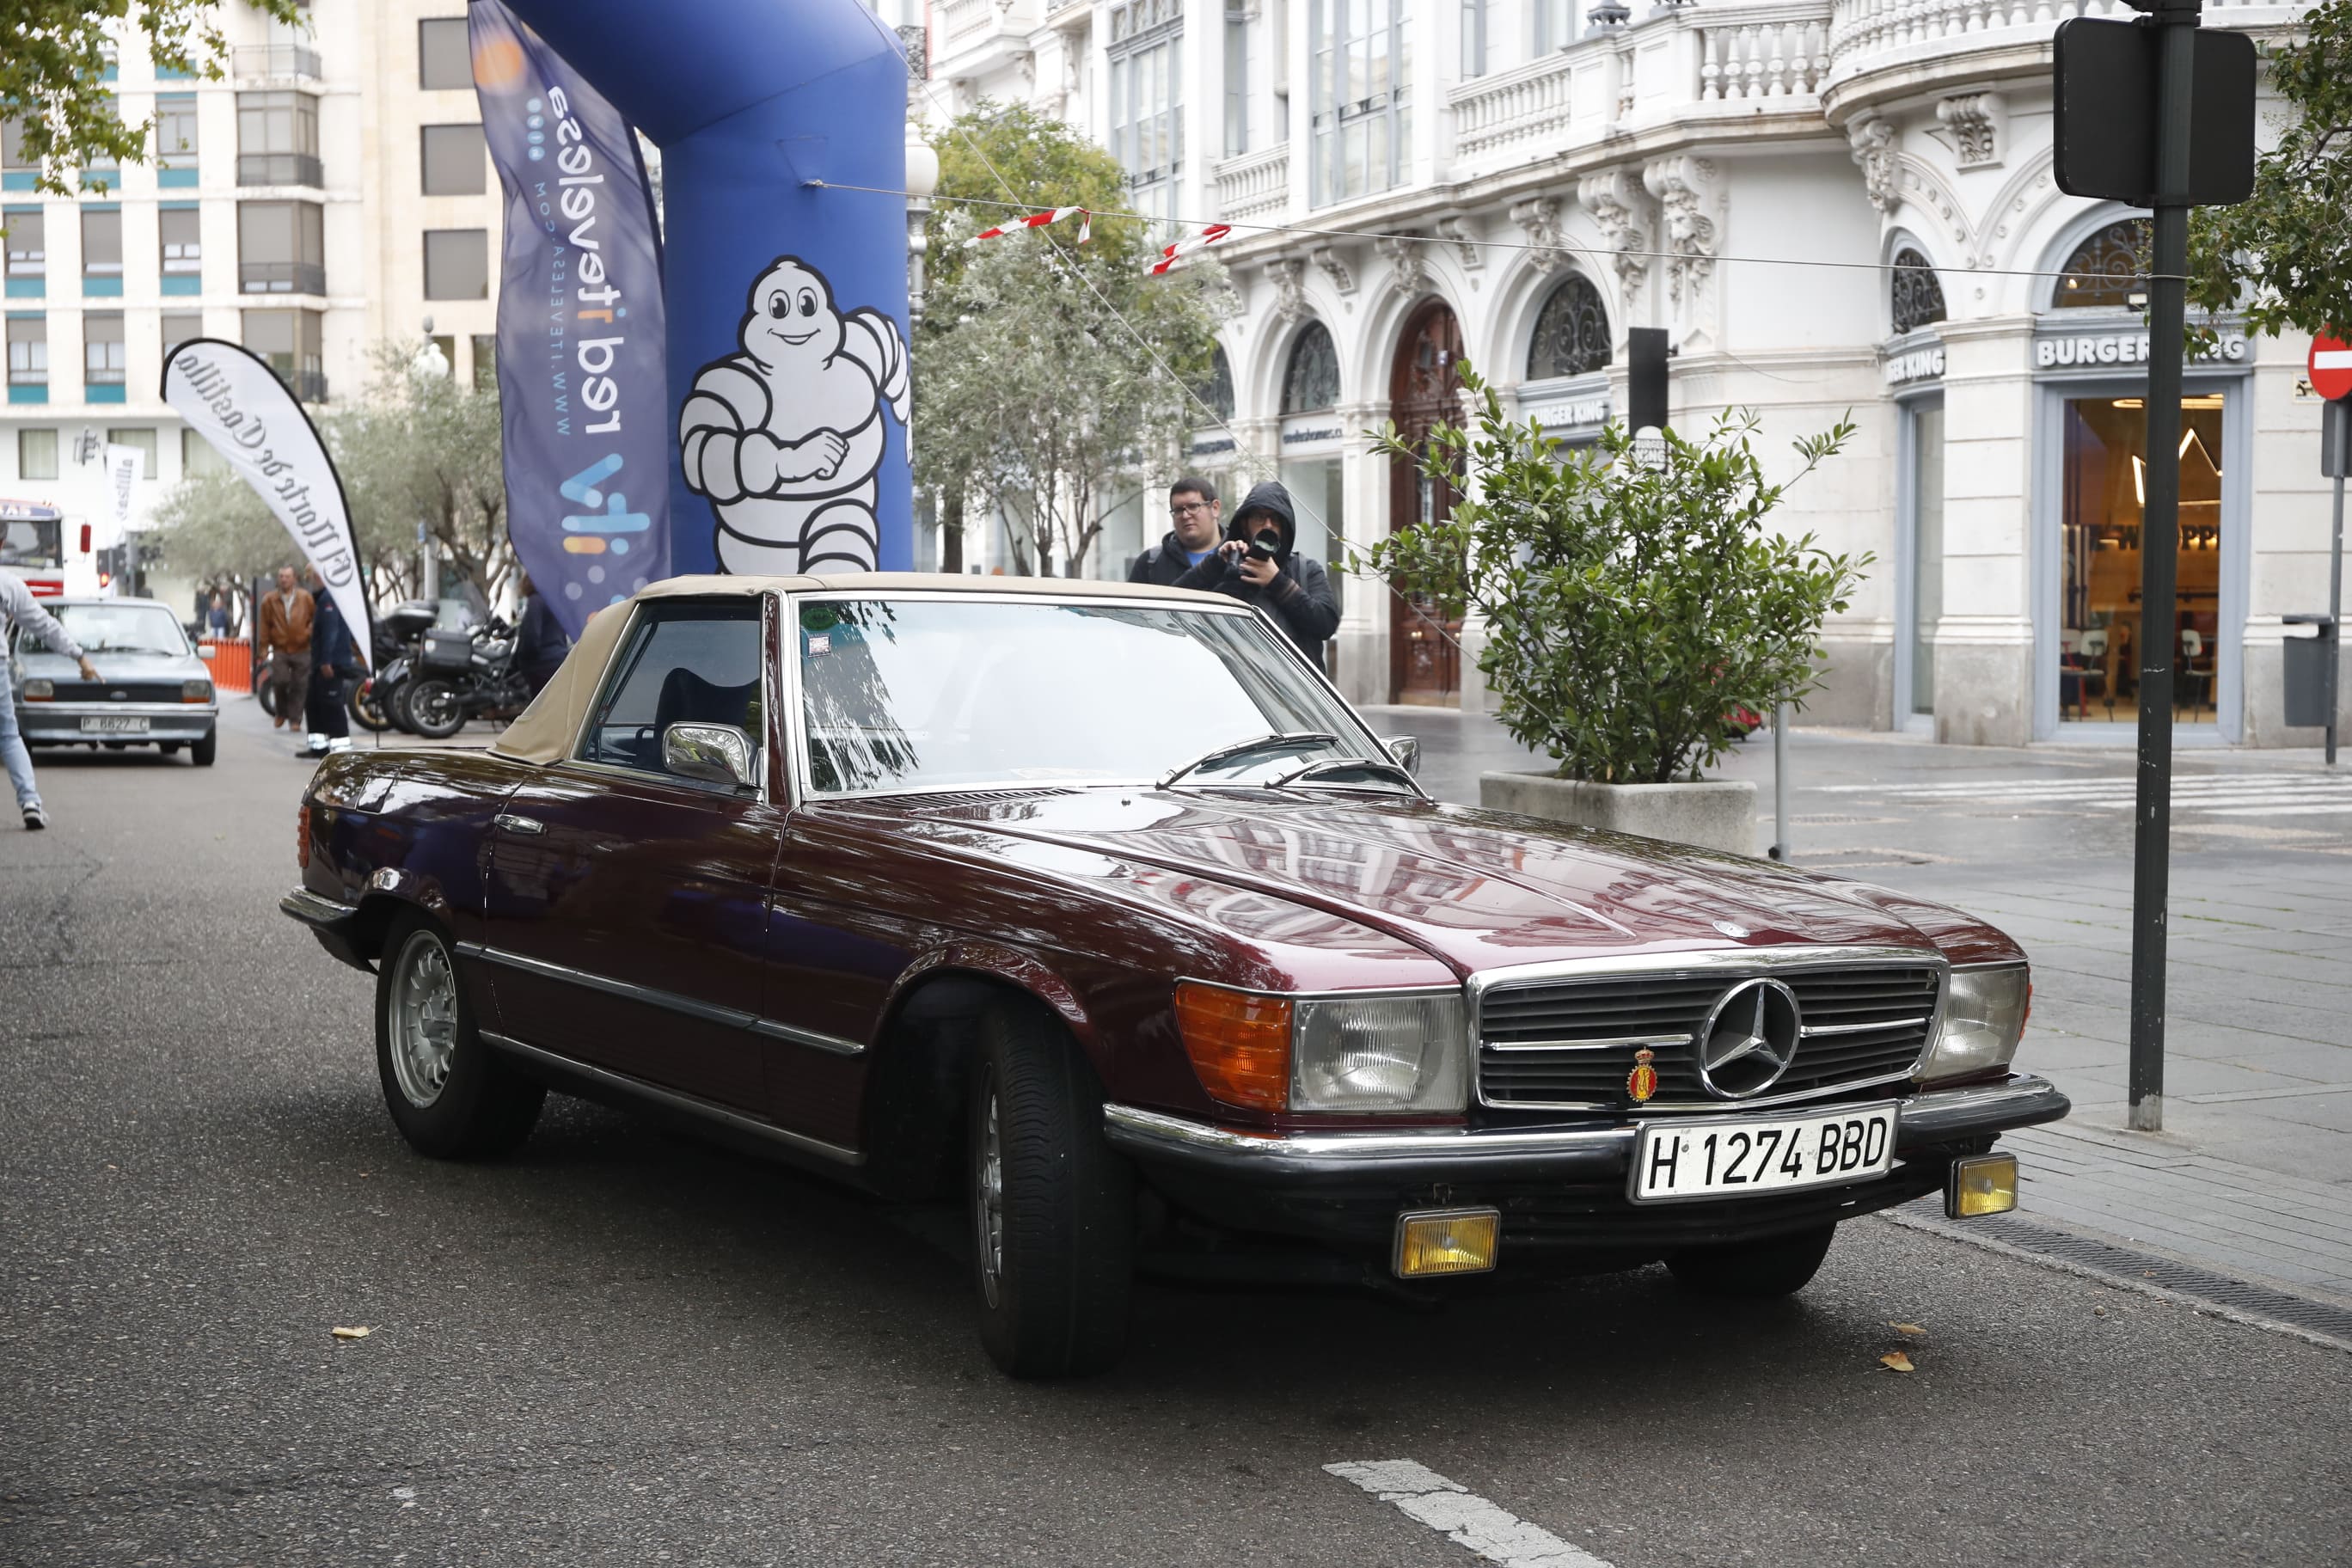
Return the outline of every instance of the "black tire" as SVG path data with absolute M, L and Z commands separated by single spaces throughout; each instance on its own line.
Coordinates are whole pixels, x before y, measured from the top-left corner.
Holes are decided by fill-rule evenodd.
M 1131 1168 L 1102 1136 L 1102 1089 L 1085 1057 L 1058 1022 L 1031 1007 L 1006 1006 L 984 1019 L 972 1082 L 969 1121 L 968 1206 L 974 1226 L 975 1273 L 983 1346 L 1003 1371 L 1019 1379 L 1082 1376 L 1106 1371 L 1123 1354 L 1134 1262 L 1134 1180 Z M 989 1202 L 989 1153 L 996 1151 L 994 1226 Z
M 217 746 L 217 729 L 216 725 L 190 745 L 190 755 L 193 764 L 201 767 L 209 767 L 215 764 Z
M 381 952 L 375 1012 L 379 1079 L 394 1122 L 412 1147 L 429 1157 L 450 1159 L 494 1157 L 510 1152 L 526 1140 L 542 1110 L 544 1087 L 525 1078 L 478 1037 L 448 937 L 436 923 L 411 914 L 396 921 Z M 404 1036 L 414 1016 L 412 1008 L 442 1018 L 448 1048 L 437 1076 L 414 1055 L 402 1053 L 394 1037 Z M 418 1008 L 437 989 L 429 973 L 434 964 L 450 980 L 446 1008 Z M 414 975 L 417 987 L 403 997 Z
M 406 689 L 406 708 L 413 730 L 421 736 L 436 740 L 452 737 L 463 728 L 468 718 L 455 682 L 436 677 L 410 681 Z
M 407 698 L 415 683 L 414 677 L 401 679 L 379 696 L 385 715 L 394 727 L 404 732 L 415 733 L 415 724 L 408 711 Z
M 1758 1241 L 1690 1249 L 1670 1256 L 1665 1261 L 1681 1287 L 1697 1293 L 1719 1297 L 1758 1299 L 1786 1297 L 1801 1289 L 1812 1279 L 1825 1258 L 1834 1235 L 1835 1225 L 1823 1225 L 1813 1228 Z
M 352 721 L 372 732 L 383 732 L 392 728 L 393 721 L 385 711 L 371 679 L 362 679 L 353 684 L 346 702 L 346 709 Z
M 277 717 L 278 692 L 266 669 L 257 673 L 254 688 L 254 694 L 257 703 L 264 713 L 273 718 Z

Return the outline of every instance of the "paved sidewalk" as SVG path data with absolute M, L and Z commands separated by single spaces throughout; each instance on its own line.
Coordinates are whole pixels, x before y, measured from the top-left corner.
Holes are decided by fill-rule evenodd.
M 2315 752 L 2189 750 L 2179 755 L 2168 952 L 2165 1133 L 2126 1131 L 2133 759 L 2127 751 L 2066 746 L 2015 750 L 1937 746 L 1916 738 L 1799 729 L 1790 738 L 1793 864 L 1853 874 L 1979 912 L 2016 936 L 2035 963 L 2035 1005 L 2018 1065 L 2055 1080 L 2076 1102 L 2068 1121 L 2010 1139 L 2022 1158 L 2022 1209 L 2042 1223 L 2103 1235 L 2232 1275 L 2352 1305 L 2352 768 L 2326 771 Z M 1423 737 L 1424 783 L 1440 797 L 1475 803 L 1478 772 L 1542 767 L 1489 721 L 1439 710 L 1373 709 L 1378 727 Z M 1759 847 L 1772 836 L 1771 747 L 1760 739 L 1731 754 L 1717 773 L 1759 783 Z

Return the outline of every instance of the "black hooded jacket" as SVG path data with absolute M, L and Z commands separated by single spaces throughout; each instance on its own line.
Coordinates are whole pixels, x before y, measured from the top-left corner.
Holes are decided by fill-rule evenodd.
M 1339 605 L 1322 563 L 1297 553 L 1295 511 L 1286 487 L 1270 480 L 1253 487 L 1227 527 L 1227 539 L 1247 541 L 1252 537 L 1246 522 L 1255 513 L 1265 512 L 1276 519 L 1280 538 L 1276 578 L 1264 585 L 1249 583 L 1242 576 L 1240 563 L 1213 554 L 1174 580 L 1172 586 L 1217 592 L 1263 607 L 1282 626 L 1309 659 L 1321 668 L 1325 644 L 1337 631 L 1341 617 Z

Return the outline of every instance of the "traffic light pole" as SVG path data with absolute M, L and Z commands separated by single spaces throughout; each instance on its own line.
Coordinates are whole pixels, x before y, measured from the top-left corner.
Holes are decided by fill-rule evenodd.
M 2158 30 L 2152 274 L 2149 282 L 2149 371 L 2146 405 L 2146 490 L 2142 526 L 2134 908 L 2129 1026 L 2129 1128 L 2161 1131 L 2166 1003 L 2169 815 L 2176 635 L 2180 430 L 2190 153 L 2200 0 L 2158 0 L 2143 23 Z

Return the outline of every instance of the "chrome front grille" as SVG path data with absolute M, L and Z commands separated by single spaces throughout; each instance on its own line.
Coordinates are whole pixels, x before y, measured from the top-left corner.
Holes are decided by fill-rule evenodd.
M 1696 1037 L 1724 994 L 1753 971 L 1656 972 L 1496 983 L 1483 993 L 1479 1010 L 1479 1092 L 1482 1104 L 1503 1109 L 1632 1109 L 1628 1082 L 1639 1048 L 1651 1048 L 1658 1082 L 1647 1109 L 1723 1109 L 1900 1078 L 1909 1073 L 1927 1043 L 1939 997 L 1942 970 L 1932 963 L 1804 964 L 1776 964 L 1764 971 L 1790 986 L 1798 999 L 1801 1029 L 1796 1054 L 1782 1077 L 1749 1101 L 1709 1094 L 1700 1077 Z

